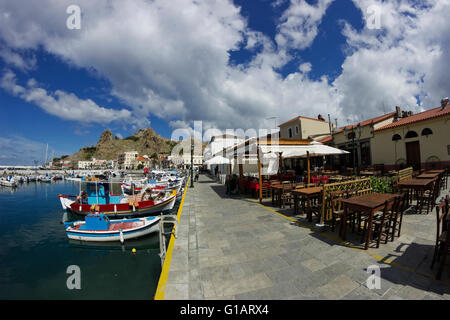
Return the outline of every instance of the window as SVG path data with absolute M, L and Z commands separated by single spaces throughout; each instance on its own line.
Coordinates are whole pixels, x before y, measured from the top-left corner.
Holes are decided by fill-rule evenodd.
M 288 137 L 291 138 L 292 138 L 293 134 L 292 136 L 292 128 L 289 128 L 288 131 Z
M 364 165 L 371 165 L 371 155 L 370 146 L 370 142 L 366 141 L 367 142 L 362 142 L 360 145 L 361 160 L 361 164 Z
M 421 133 L 422 136 L 425 136 L 423 135 L 427 136 L 434 133 L 432 131 L 430 128 L 424 128 Z
M 418 137 L 418 134 L 414 131 L 408 131 L 405 137 L 406 138 L 411 138 Z
M 298 136 L 299 132 L 299 127 L 297 126 L 296 125 L 295 130 L 295 131 Z
M 393 138 L 392 136 L 392 141 L 394 141 L 401 140 L 401 136 L 398 134 L 394 134 Z

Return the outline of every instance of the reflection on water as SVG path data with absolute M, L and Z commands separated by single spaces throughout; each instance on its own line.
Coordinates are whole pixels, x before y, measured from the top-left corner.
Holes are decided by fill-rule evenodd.
M 161 270 L 161 261 L 159 255 L 159 238 L 157 232 L 140 239 L 128 240 L 123 245 L 119 243 L 92 243 L 70 240 L 66 236 L 62 220 L 80 219 L 76 217 L 63 217 L 63 212 L 57 194 L 78 194 L 79 183 L 59 181 L 51 184 L 35 182 L 20 185 L 17 189 L 0 188 L 0 233 L 2 241 L 0 248 L 0 299 L 153 299 Z M 67 278 L 71 275 L 66 272 L 69 265 L 78 265 L 81 271 L 81 290 L 69 290 L 66 285 Z M 136 253 L 131 252 L 134 247 Z

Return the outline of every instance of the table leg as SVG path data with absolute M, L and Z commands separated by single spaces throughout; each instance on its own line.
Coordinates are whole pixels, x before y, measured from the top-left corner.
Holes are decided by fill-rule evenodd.
M 294 199 L 294 215 L 297 215 L 298 207 L 297 201 L 298 197 L 297 194 L 294 194 L 293 201 Z
M 367 250 L 369 246 L 370 241 L 372 232 L 373 218 L 373 212 L 370 213 L 370 214 L 368 226 L 367 235 L 365 246 L 365 250 Z
M 309 196 L 307 199 L 307 204 L 308 220 L 310 222 L 312 222 L 312 212 L 311 203 L 311 199 Z
M 340 229 L 340 235 L 343 240 L 347 239 L 346 238 L 346 232 L 347 224 L 346 226 L 347 218 L 347 210 L 348 210 L 346 206 L 344 205 L 343 217 L 342 218 Z
M 418 202 L 419 213 L 421 214 L 422 213 L 423 205 L 423 192 L 424 194 L 423 190 L 419 190 L 418 193 L 418 197 L 419 199 L 417 200 Z

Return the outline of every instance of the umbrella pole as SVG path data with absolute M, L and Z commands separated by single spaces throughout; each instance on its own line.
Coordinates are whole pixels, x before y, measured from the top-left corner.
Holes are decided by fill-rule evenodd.
M 310 158 L 309 151 L 307 151 L 307 177 L 308 175 L 307 180 L 309 185 L 310 183 Z
M 258 158 L 257 156 L 258 161 L 258 165 L 259 181 L 259 201 L 261 204 L 262 200 L 262 174 L 260 157 L 259 150 L 258 152 Z

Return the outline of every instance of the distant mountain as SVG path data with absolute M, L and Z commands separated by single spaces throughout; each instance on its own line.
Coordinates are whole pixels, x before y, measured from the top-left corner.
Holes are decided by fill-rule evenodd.
M 120 139 L 109 130 L 104 131 L 101 135 L 96 145 L 82 148 L 76 153 L 70 156 L 65 160 L 70 160 L 74 163 L 80 161 L 89 160 L 93 157 L 97 159 L 106 160 L 116 160 L 119 154 L 128 151 L 137 151 L 141 155 L 148 155 L 149 157 L 156 153 L 170 153 L 174 147 L 178 142 L 159 136 L 150 126 L 149 128 L 143 129 L 128 137 Z

